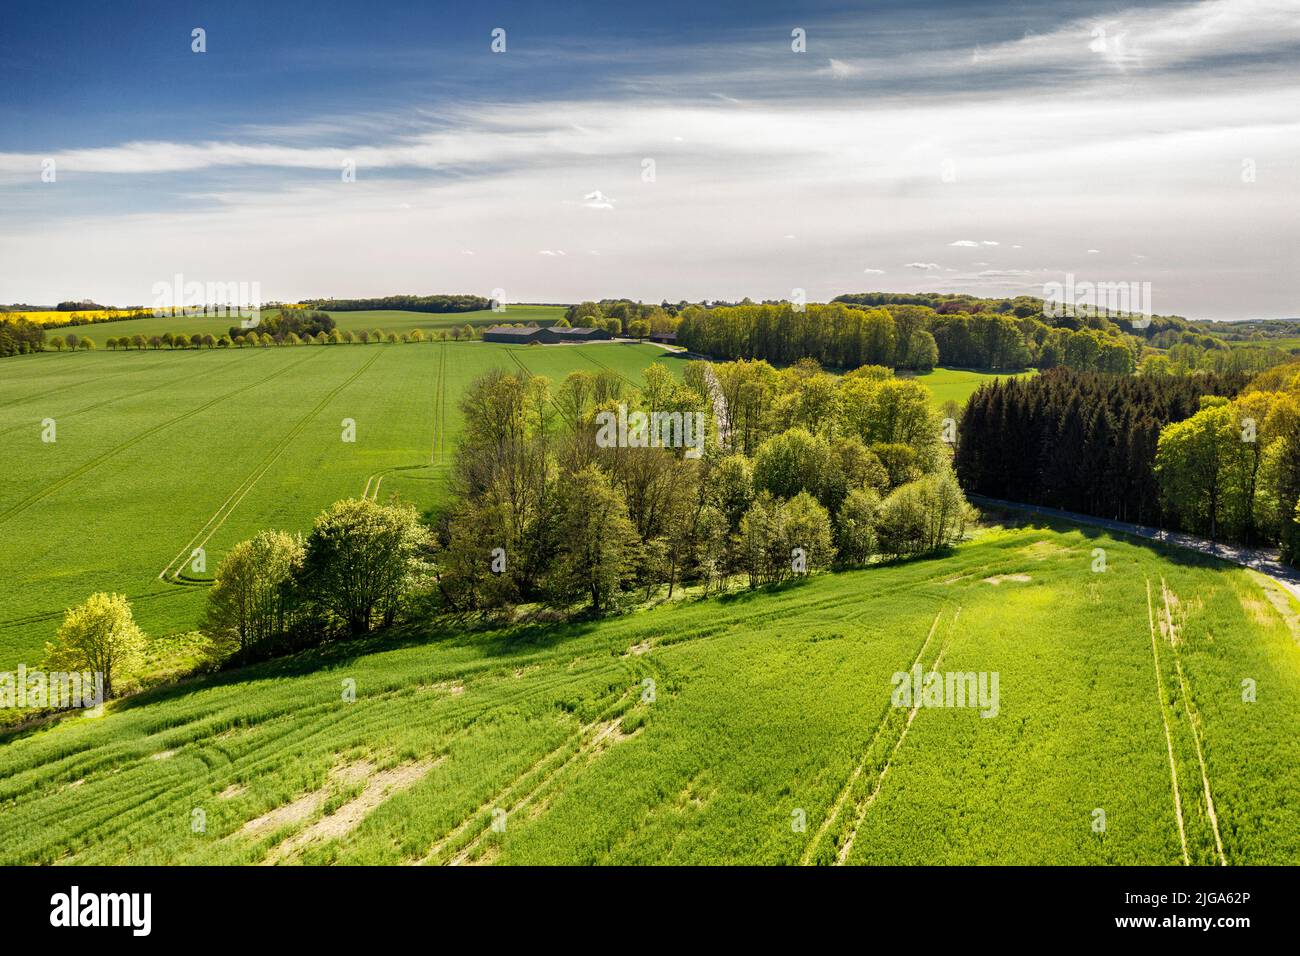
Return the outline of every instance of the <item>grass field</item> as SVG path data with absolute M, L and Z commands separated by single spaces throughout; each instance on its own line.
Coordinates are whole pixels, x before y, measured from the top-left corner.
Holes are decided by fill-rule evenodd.
M 782 590 L 681 603 L 602 622 L 491 633 L 419 629 L 373 644 L 285 660 L 120 701 L 99 719 L 71 718 L 0 746 L 0 863 L 848 863 L 1300 863 L 1300 648 L 1278 610 L 1247 572 L 1079 530 L 1031 526 L 988 532 L 945 557 L 813 579 Z M 891 707 L 891 676 L 916 662 L 928 669 L 1000 673 L 998 713 L 985 719 L 973 708 Z M 1242 702 L 1244 678 L 1258 682 L 1258 702 Z M 1096 547 L 1107 550 L 1107 571 L 1091 571 Z M 342 699 L 345 682 L 355 681 L 355 703 Z
M 1024 378 L 1036 374 L 1036 370 L 1008 374 L 1002 373 L 992 373 L 966 369 L 936 368 L 932 372 L 909 376 L 926 385 L 932 396 L 931 403 L 936 409 L 940 408 L 948 401 L 954 401 L 963 406 L 981 384 L 1002 377 Z
M 205 589 L 165 581 L 183 568 L 189 577 L 209 578 L 229 546 L 263 529 L 305 530 L 317 512 L 338 498 L 361 495 L 368 486 L 384 500 L 394 491 L 424 510 L 439 502 L 459 428 L 459 397 L 466 386 L 490 367 L 526 368 L 558 381 L 571 370 L 611 367 L 631 381 L 664 353 L 656 347 L 617 343 L 582 346 L 532 347 L 475 342 L 168 352 L 41 353 L 5 360 L 0 378 L 0 438 L 6 449 L 4 484 L 0 488 L 0 578 L 7 583 L 0 604 L 0 671 L 36 662 L 67 607 L 102 589 L 129 594 L 140 624 L 154 636 L 191 628 L 198 622 Z M 188 574 L 195 547 L 206 551 L 206 574 Z M 342 441 L 344 418 L 356 421 L 356 442 Z M 42 442 L 44 420 L 55 420 L 55 442 Z
M 345 331 L 373 330 L 377 328 L 385 332 L 407 332 L 418 328 L 427 331 L 441 331 L 470 324 L 476 327 L 485 327 L 503 323 L 554 322 L 563 317 L 565 308 L 557 306 L 509 305 L 503 314 L 486 310 L 458 313 L 430 313 L 399 311 L 330 312 L 338 328 Z M 165 317 L 99 322 L 92 325 L 61 329 L 47 329 L 47 338 L 71 332 L 93 338 L 101 348 L 106 338 L 141 334 L 147 338 L 168 332 L 185 334 L 208 333 L 218 336 L 227 332 L 229 328 L 240 324 L 240 318 L 194 317 Z
M 1291 336 L 1287 337 L 1273 337 L 1248 341 L 1232 341 L 1228 344 L 1235 348 L 1274 348 L 1292 351 L 1300 351 L 1300 336 Z

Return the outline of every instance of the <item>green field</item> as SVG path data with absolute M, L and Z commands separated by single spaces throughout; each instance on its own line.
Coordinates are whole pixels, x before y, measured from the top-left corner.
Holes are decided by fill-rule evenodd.
M 1290 336 L 1288 337 L 1271 337 L 1247 341 L 1229 341 L 1229 345 L 1234 348 L 1274 348 L 1288 350 L 1293 352 L 1300 351 L 1300 336 Z
M 780 590 L 681 603 L 602 622 L 475 634 L 423 625 L 378 642 L 274 662 L 117 702 L 99 719 L 71 718 L 0 746 L 0 862 L 9 863 L 813 863 L 1294 864 L 1300 859 L 1300 650 L 1281 615 L 1248 572 L 1082 531 L 1029 526 L 986 533 L 946 557 L 822 577 Z M 1000 674 L 998 713 L 985 719 L 973 708 L 893 708 L 890 678 L 913 665 Z M 1258 702 L 1242 702 L 1242 679 L 1257 681 Z M 1091 571 L 1096 547 L 1107 550 L 1107 571 Z M 355 702 L 342 699 L 347 681 L 355 682 Z
M 361 495 L 369 487 L 385 500 L 394 492 L 425 510 L 439 502 L 460 425 L 459 397 L 466 386 L 490 367 L 526 368 L 557 382 L 574 369 L 612 368 L 637 383 L 642 369 L 665 355 L 657 347 L 620 343 L 580 346 L 533 347 L 474 342 L 196 351 L 42 353 L 6 360 L 0 373 L 0 436 L 5 448 L 5 484 L 0 489 L 0 578 L 7 583 L 0 607 L 0 671 L 36 663 L 67 607 L 102 589 L 128 594 L 143 629 L 155 635 L 191 629 L 199 620 L 205 589 L 161 580 L 163 571 L 188 570 L 192 549 L 204 548 L 207 579 L 231 545 L 264 529 L 306 530 L 319 510 L 340 498 Z M 356 421 L 356 442 L 342 441 L 344 418 Z M 55 442 L 42 442 L 43 420 L 55 420 Z
M 1008 377 L 1023 378 L 1036 374 L 1036 370 L 1014 373 L 992 373 L 966 369 L 937 368 L 928 373 L 912 375 L 900 373 L 899 377 L 911 377 L 925 385 L 932 395 L 931 405 L 937 409 L 942 407 L 947 401 L 954 401 L 960 406 L 964 406 L 966 402 L 981 384 L 1000 378 Z
M 495 313 L 490 310 L 456 313 L 431 313 L 400 311 L 378 311 L 330 312 L 340 330 L 361 331 L 408 332 L 418 328 L 427 331 L 439 331 L 462 327 L 467 323 L 479 328 L 505 323 L 530 323 L 549 324 L 563 317 L 565 309 L 559 306 L 509 305 L 504 313 Z M 238 318 L 184 317 L 164 317 L 115 321 L 69 328 L 47 328 L 47 340 L 55 335 L 66 336 L 69 332 L 91 337 L 101 348 L 107 338 L 141 334 L 147 338 L 169 332 L 189 335 L 207 333 L 219 336 L 241 322 Z

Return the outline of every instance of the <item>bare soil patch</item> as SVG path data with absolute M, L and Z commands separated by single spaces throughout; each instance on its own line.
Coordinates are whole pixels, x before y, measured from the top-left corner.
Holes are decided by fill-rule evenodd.
M 309 844 L 342 838 L 355 829 L 370 813 L 391 796 L 415 785 L 444 758 L 439 757 L 410 762 L 399 766 L 367 775 L 366 786 L 360 794 L 276 846 L 264 862 L 269 863 L 282 862 L 298 854 Z

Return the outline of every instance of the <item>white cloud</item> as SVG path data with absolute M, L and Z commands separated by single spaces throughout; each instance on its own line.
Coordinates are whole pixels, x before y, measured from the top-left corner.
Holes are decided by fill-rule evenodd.
M 941 268 L 939 264 L 931 262 L 930 263 L 922 262 L 910 262 L 905 265 L 906 268 L 920 270 L 937 270 Z
M 973 240 L 958 240 L 948 244 L 951 246 L 960 247 L 976 247 L 980 244 Z
M 862 270 L 864 274 L 879 275 L 885 274 L 885 270 L 878 269 L 872 268 L 866 268 Z
M 847 79 L 858 75 L 863 72 L 862 68 L 840 59 L 830 58 L 824 72 L 836 79 Z
M 583 207 L 597 209 L 613 209 L 615 200 L 605 195 L 599 190 L 595 190 L 584 195 Z
M 1092 70 L 1100 63 L 1118 72 L 1136 69 L 1167 68 L 1204 58 L 1257 54 L 1261 51 L 1286 47 L 1300 41 L 1300 20 L 1294 0 L 1204 0 L 1200 2 L 1145 9 L 1137 7 L 1116 12 L 1112 17 L 1075 19 L 1055 30 L 976 50 L 971 59 L 974 64 L 1021 69 L 1044 68 Z

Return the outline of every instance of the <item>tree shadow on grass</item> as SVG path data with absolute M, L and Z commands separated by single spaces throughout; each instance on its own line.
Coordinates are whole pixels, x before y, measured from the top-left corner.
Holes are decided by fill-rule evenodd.
M 1059 534 L 1076 533 L 1091 542 L 1109 539 L 1145 549 L 1174 565 L 1189 567 L 1223 570 L 1243 567 L 1231 560 L 1129 532 L 1076 522 L 1069 519 L 1019 512 L 1004 511 L 998 516 L 997 523 L 1007 528 L 1041 530 Z M 980 509 L 988 513 L 998 509 Z
M 514 655 L 525 655 L 587 635 L 606 618 L 592 616 L 586 619 L 542 623 L 532 622 L 510 625 L 484 621 L 449 619 L 404 622 L 362 637 L 335 640 L 285 656 L 189 677 L 173 683 L 149 689 L 117 701 L 112 708 L 118 712 L 180 699 L 192 693 L 218 688 L 267 680 L 303 677 L 347 669 L 360 659 L 376 654 L 435 645 L 442 647 L 475 648 L 483 658 L 507 658 Z
M 803 576 L 793 577 L 783 581 L 716 595 L 701 596 L 698 600 L 714 600 L 723 605 L 743 604 L 763 596 L 779 595 L 812 585 L 816 582 L 835 579 L 848 574 L 861 574 L 887 568 L 920 565 L 949 558 L 958 552 L 958 547 L 946 546 L 937 550 L 915 555 L 895 557 L 865 565 L 835 568 L 829 571 Z

